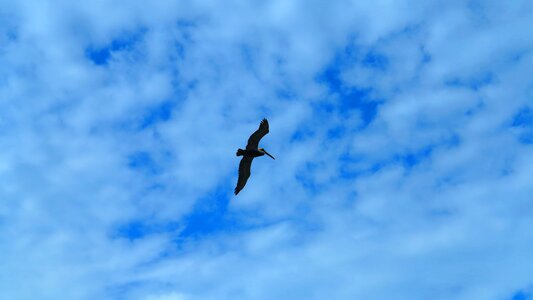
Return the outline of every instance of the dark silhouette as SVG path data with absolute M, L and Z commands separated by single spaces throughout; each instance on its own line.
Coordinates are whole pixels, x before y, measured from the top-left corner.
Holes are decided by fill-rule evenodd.
M 269 125 L 267 120 L 263 119 L 260 124 L 259 128 L 249 137 L 247 145 L 245 150 L 238 148 L 236 155 L 239 156 L 243 156 L 240 162 L 239 167 L 239 174 L 238 181 L 237 185 L 235 189 L 235 195 L 237 195 L 244 187 L 247 181 L 250 176 L 251 165 L 253 158 L 265 155 L 265 154 L 274 159 L 276 159 L 271 155 L 263 148 L 258 148 L 258 144 L 262 137 L 266 135 L 269 131 Z

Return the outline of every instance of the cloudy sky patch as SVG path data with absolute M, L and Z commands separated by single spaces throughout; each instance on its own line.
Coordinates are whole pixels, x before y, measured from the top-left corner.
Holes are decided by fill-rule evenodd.
M 187 2 L 170 0 L 149 4 L 139 1 L 81 1 L 8 1 L 0 4 L 0 244 L 0 292 L 5 299 L 129 299 L 150 300 L 225 299 L 529 299 L 533 297 L 532 217 L 533 67 L 532 5 L 527 1 L 438 1 L 430 3 L 415 1 L 331 2 L 311 1 Z M 235 154 L 264 117 L 270 121 L 270 133 L 260 142 L 277 160 L 256 158 L 248 185 L 236 198 L 233 194 L 239 161 Z

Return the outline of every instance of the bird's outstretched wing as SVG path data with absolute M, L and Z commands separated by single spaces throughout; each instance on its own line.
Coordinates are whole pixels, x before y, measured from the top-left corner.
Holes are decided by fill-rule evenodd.
M 235 195 L 237 195 L 244 187 L 247 181 L 250 176 L 251 169 L 251 165 L 253 158 L 254 157 L 243 157 L 240 162 L 239 167 L 239 173 L 237 185 L 235 189 Z
M 256 149 L 258 148 L 259 141 L 260 141 L 262 137 L 266 135 L 269 131 L 269 125 L 267 119 L 263 119 L 260 124 L 258 129 L 249 137 L 247 146 L 246 147 L 247 150 Z

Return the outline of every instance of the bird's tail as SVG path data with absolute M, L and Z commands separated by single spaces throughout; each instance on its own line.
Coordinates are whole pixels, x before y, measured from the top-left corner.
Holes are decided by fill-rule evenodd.
M 236 153 L 237 156 L 240 156 L 244 155 L 244 150 L 239 148 Z

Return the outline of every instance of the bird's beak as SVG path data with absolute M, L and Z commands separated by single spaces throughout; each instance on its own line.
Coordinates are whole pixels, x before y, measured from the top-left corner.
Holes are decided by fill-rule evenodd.
M 266 154 L 270 157 L 275 160 L 275 158 L 267 152 L 265 152 L 267 151 L 263 149 L 263 150 L 265 153 Z

